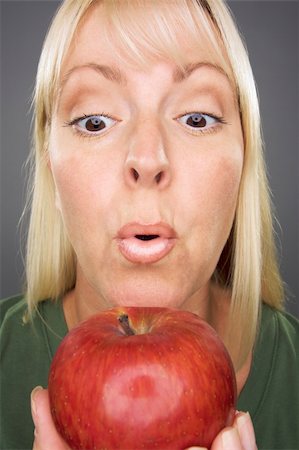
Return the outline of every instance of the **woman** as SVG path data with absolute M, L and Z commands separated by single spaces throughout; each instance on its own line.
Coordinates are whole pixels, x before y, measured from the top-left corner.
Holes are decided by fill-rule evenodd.
M 55 17 L 44 45 L 38 71 L 35 95 L 35 140 L 33 193 L 27 257 L 27 282 L 26 301 L 19 298 L 7 300 L 3 307 L 7 310 L 1 330 L 3 378 L 2 448 L 31 448 L 35 426 L 34 449 L 68 449 L 57 434 L 51 420 L 46 390 L 35 389 L 32 394 L 32 424 L 28 398 L 35 385 L 46 386 L 50 362 L 61 339 L 71 328 L 96 312 L 116 305 L 161 306 L 185 309 L 200 315 L 214 327 L 227 346 L 235 366 L 238 389 L 238 409 L 251 412 L 255 433 L 248 413 L 237 413 L 234 426 L 222 431 L 215 439 L 212 449 L 250 449 L 259 448 L 299 448 L 298 421 L 299 403 L 297 347 L 299 326 L 295 319 L 281 312 L 283 295 L 274 249 L 269 197 L 261 147 L 259 111 L 254 82 L 246 52 L 225 4 L 220 0 L 199 1 L 193 0 L 154 1 L 142 0 L 65 0 Z M 288 369 L 288 386 L 282 386 L 282 375 Z

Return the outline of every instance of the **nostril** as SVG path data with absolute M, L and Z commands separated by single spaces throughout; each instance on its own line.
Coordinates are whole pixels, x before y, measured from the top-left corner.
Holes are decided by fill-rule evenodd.
M 139 177 L 139 175 L 137 171 L 133 168 L 131 169 L 131 173 L 135 181 L 137 181 Z
M 159 183 L 160 182 L 163 175 L 163 172 L 162 171 L 158 173 L 155 177 L 156 182 Z
M 127 182 L 131 183 L 130 185 L 135 188 L 139 186 L 152 186 L 150 187 L 156 186 L 156 188 L 164 188 L 168 183 L 169 176 L 168 175 L 168 170 L 163 170 L 160 164 L 160 171 L 158 167 L 139 167 L 138 163 L 134 162 L 128 166 L 125 170 L 126 178 Z

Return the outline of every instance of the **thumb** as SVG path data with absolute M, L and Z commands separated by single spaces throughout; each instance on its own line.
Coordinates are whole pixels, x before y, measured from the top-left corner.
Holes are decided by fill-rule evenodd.
M 40 387 L 36 387 L 31 394 L 31 406 L 32 416 L 35 427 L 35 438 L 33 450 L 70 450 L 57 431 L 53 422 L 50 410 L 48 391 Z
M 217 436 L 212 445 L 211 450 L 257 450 L 252 422 L 248 413 L 237 412 L 234 421 L 233 426 L 224 428 Z

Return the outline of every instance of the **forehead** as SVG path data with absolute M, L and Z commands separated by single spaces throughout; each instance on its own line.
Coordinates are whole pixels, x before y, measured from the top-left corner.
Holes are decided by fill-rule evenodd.
M 195 64 L 204 63 L 216 66 L 232 81 L 233 79 L 231 67 L 220 39 L 213 25 L 204 12 L 199 11 L 197 16 L 191 15 L 186 3 L 181 1 L 167 2 L 143 2 L 143 8 L 133 0 L 129 2 L 119 2 L 119 9 L 110 8 L 113 2 L 106 1 L 92 5 L 81 20 L 75 34 L 68 52 L 65 56 L 61 74 L 62 81 L 74 67 L 87 65 L 94 63 L 101 66 L 139 69 L 147 70 L 153 62 L 160 60 L 173 63 L 176 77 L 184 76 L 183 72 Z M 117 76 L 117 72 L 109 74 L 113 77 Z

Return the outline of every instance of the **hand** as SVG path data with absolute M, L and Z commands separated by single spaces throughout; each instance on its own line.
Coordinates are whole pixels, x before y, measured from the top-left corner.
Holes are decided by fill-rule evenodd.
M 71 450 L 58 433 L 53 422 L 50 411 L 48 394 L 47 390 L 40 388 L 36 388 L 32 391 L 31 398 L 31 403 L 32 415 L 35 426 L 35 437 L 33 450 Z M 210 450 L 257 450 L 253 426 L 250 417 L 248 413 L 238 412 L 236 416 L 232 427 L 227 427 L 220 432 L 215 439 Z M 208 450 L 201 447 L 191 447 L 185 450 Z
M 257 450 L 253 426 L 251 420 L 249 413 L 237 412 L 235 416 L 234 422 L 232 427 L 228 427 L 224 429 L 218 434 L 213 442 L 212 446 L 210 450 Z M 208 450 L 201 447 L 191 447 L 185 450 Z
M 50 410 L 48 394 L 48 390 L 37 387 L 31 392 L 31 407 L 32 415 L 35 426 L 35 438 L 33 446 L 33 450 L 71 450 L 69 446 L 66 444 L 58 433 L 53 422 Z

